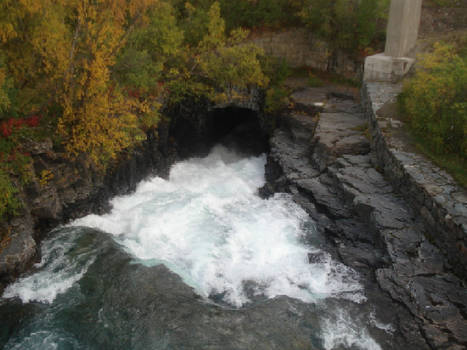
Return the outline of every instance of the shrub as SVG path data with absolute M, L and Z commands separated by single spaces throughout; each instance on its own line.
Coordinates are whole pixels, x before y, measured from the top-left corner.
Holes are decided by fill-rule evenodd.
M 0 219 L 2 219 L 8 215 L 12 215 L 16 214 L 16 212 L 20 207 L 20 202 L 16 196 L 17 190 L 11 180 L 8 174 L 4 170 L 0 168 Z
M 265 111 L 269 113 L 274 113 L 286 108 L 289 103 L 289 99 L 290 91 L 284 87 L 278 86 L 273 86 L 266 90 L 265 105 Z
M 287 63 L 285 59 L 282 59 L 271 56 L 262 55 L 260 58 L 262 69 L 265 75 L 268 77 L 270 86 L 277 86 L 282 85 L 287 78 L 292 74 L 292 70 Z
M 440 154 L 457 154 L 465 160 L 467 156 L 467 90 L 465 86 L 467 79 L 467 59 L 458 55 L 454 47 L 450 45 L 436 43 L 433 52 L 420 56 L 420 68 L 412 79 L 408 80 L 404 86 L 403 92 L 400 96 L 400 105 L 411 129 L 431 151 Z

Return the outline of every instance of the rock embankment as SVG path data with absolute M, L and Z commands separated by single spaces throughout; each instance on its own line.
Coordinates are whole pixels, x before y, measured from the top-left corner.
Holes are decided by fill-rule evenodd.
M 7 222 L 0 222 L 0 230 L 7 231 L 9 235 L 4 247 L 0 247 L 0 294 L 4 285 L 13 281 L 16 276 L 27 270 L 39 255 L 39 249 L 38 245 L 45 233 L 59 224 L 85 215 L 91 212 L 105 212 L 108 208 L 108 201 L 112 196 L 128 193 L 134 190 L 139 182 L 151 173 L 156 172 L 162 175 L 167 174 L 170 166 L 176 158 L 176 152 L 170 145 L 167 125 L 160 125 L 157 133 L 148 133 L 146 141 L 132 152 L 131 156 L 123 156 L 119 163 L 104 174 L 83 159 L 72 162 L 68 161 L 64 155 L 54 150 L 51 140 L 39 143 L 31 144 L 29 148 L 33 161 L 33 166 L 30 182 L 24 186 L 19 186 L 19 196 L 23 205 L 20 214 Z M 45 181 L 44 171 L 51 175 Z
M 409 139 L 405 137 L 401 121 L 395 118 L 395 97 L 401 90 L 401 84 L 375 83 L 366 83 L 362 92 L 362 99 L 369 122 L 372 147 L 375 151 L 377 164 L 398 193 L 402 194 L 417 216 L 421 218 L 426 228 L 424 232 L 431 242 L 437 245 L 450 264 L 450 268 L 463 279 L 467 279 L 467 191 L 456 183 L 450 175 L 433 164 L 422 155 L 411 150 Z
M 394 335 L 394 344 L 408 349 L 461 349 L 467 347 L 467 292 L 464 281 L 451 272 L 450 264 L 439 248 L 426 238 L 426 222 L 385 178 L 378 168 L 377 154 L 371 151 L 366 119 L 360 106 L 350 99 L 339 99 L 329 95 L 325 102 L 319 94 L 314 101 L 326 103 L 318 118 L 302 113 L 294 112 L 283 120 L 282 127 L 276 130 L 271 140 L 271 148 L 266 171 L 268 183 L 261 191 L 264 196 L 277 191 L 286 191 L 292 193 L 296 201 L 301 204 L 316 221 L 318 230 L 324 234 L 332 244 L 335 254 L 346 264 L 361 272 L 366 278 L 365 284 L 369 302 L 378 305 L 388 305 L 386 298 L 390 298 L 389 308 L 376 308 L 377 316 L 390 321 L 398 330 Z M 308 105 L 317 105 L 312 103 L 316 91 L 308 90 L 308 99 L 302 99 L 306 92 L 296 96 Z

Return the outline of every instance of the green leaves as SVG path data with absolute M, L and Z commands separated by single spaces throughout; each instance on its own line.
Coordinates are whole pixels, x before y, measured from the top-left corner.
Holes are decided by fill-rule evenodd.
M 228 47 L 224 46 L 219 48 L 215 52 L 207 54 L 200 66 L 203 75 L 210 80 L 214 87 L 221 90 L 225 94 L 224 102 L 238 97 L 238 92 L 246 88 L 251 85 L 261 86 L 265 86 L 268 80 L 263 73 L 258 59 L 261 52 L 258 48 L 253 45 L 239 45 L 241 46 Z
M 0 219 L 4 219 L 5 215 L 14 215 L 21 205 L 19 201 L 16 197 L 16 193 L 18 192 L 7 173 L 5 173 L 0 167 Z
M 186 5 L 188 17 L 183 23 L 189 46 L 180 51 L 177 65 L 173 66 L 166 78 L 168 82 L 169 97 L 172 103 L 180 102 L 184 96 L 197 99 L 206 98 L 222 103 L 243 97 L 244 90 L 253 85 L 262 86 L 268 83 L 268 78 L 264 75 L 260 60 L 261 50 L 253 45 L 243 43 L 248 33 L 240 29 L 232 31 L 228 37 L 225 32 L 225 24 L 221 14 L 219 2 L 214 2 L 208 8 L 196 7 L 189 3 Z M 195 32 L 199 35 L 196 39 L 190 34 Z M 202 27 L 197 19 L 203 18 Z
M 304 5 L 300 13 L 301 19 L 312 31 L 325 40 L 335 49 L 340 49 L 356 55 L 372 44 L 377 40 L 382 41 L 384 34 L 382 22 L 385 20 L 390 0 L 304 0 Z
M 70 159 L 85 153 L 94 163 L 103 166 L 122 150 L 141 140 L 142 132 L 157 126 L 161 103 L 178 101 L 186 96 L 224 101 L 239 97 L 251 85 L 264 86 L 268 80 L 263 73 L 259 58 L 261 51 L 254 46 L 242 44 L 248 33 L 241 30 L 232 31 L 230 36 L 226 35 L 220 2 L 210 0 L 194 0 L 190 2 L 171 0 L 29 0 L 14 1 L 6 0 L 0 3 L 0 49 L 4 54 L 4 65 L 0 56 L 0 112 L 10 117 L 24 117 L 41 114 L 55 132 L 54 138 L 62 143 Z
M 422 138 L 428 147 L 434 152 L 439 154 L 448 153 L 458 154 L 465 159 L 467 158 L 467 91 L 464 86 L 467 79 L 467 59 L 459 56 L 453 46 L 436 43 L 433 52 L 420 57 L 420 68 L 414 77 L 405 83 L 403 92 L 400 99 L 401 106 L 411 128 L 416 135 Z

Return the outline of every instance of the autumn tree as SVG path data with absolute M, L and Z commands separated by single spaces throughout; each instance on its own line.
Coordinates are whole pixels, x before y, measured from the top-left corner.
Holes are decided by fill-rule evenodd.
M 86 152 L 95 164 L 104 164 L 121 150 L 131 144 L 125 129 L 135 123 L 135 117 L 130 113 L 118 88 L 110 79 L 110 68 L 115 62 L 115 53 L 123 43 L 125 32 L 125 17 L 123 3 L 118 1 L 104 1 L 98 2 L 87 0 L 82 0 L 75 3 L 73 20 L 74 24 L 69 63 L 63 85 L 63 91 L 60 95 L 60 104 L 63 110 L 58 123 L 58 132 L 66 141 L 65 146 L 69 155 L 73 157 Z
M 117 55 L 116 64 L 112 68 L 112 73 L 118 85 L 123 87 L 127 98 L 133 99 L 133 109 L 138 116 L 140 127 L 145 130 L 155 127 L 160 118 L 159 110 L 162 102 L 166 77 L 168 71 L 179 64 L 178 58 L 183 50 L 183 32 L 179 27 L 172 7 L 167 2 L 157 2 L 147 10 L 146 20 L 131 32 L 124 46 Z
M 226 35 L 225 23 L 221 16 L 219 3 L 215 2 L 206 10 L 196 8 L 188 2 L 185 7 L 189 15 L 184 24 L 187 34 L 194 30 L 190 26 L 194 26 L 199 33 L 204 33 L 199 39 L 192 36 L 185 37 L 187 49 L 183 52 L 180 65 L 172 69 L 169 81 L 172 98 L 178 101 L 186 95 L 197 96 L 204 96 L 217 102 L 225 102 L 237 98 L 241 98 L 241 92 L 250 86 L 264 86 L 269 81 L 263 72 L 260 61 L 260 56 L 264 53 L 258 47 L 244 42 L 248 33 L 243 30 L 232 31 L 231 35 Z M 206 18 L 201 22 L 196 18 Z M 195 19 L 190 18 L 192 15 Z
M 39 111 L 51 102 L 61 89 L 61 84 L 69 59 L 68 55 L 71 43 L 67 26 L 65 9 L 59 1 L 45 0 L 36 1 L 28 0 L 20 0 L 16 1 L 4 0 L 0 6 L 0 13 L 2 13 L 0 20 L 0 49 L 4 54 L 7 73 L 11 78 L 16 90 L 15 103 L 10 105 L 10 115 L 27 115 Z
M 26 117 L 41 114 L 56 134 L 56 141 L 61 141 L 70 159 L 85 153 L 95 164 L 105 165 L 121 151 L 144 137 L 144 131 L 155 127 L 160 117 L 159 110 L 163 101 L 176 101 L 189 95 L 218 100 L 228 100 L 250 85 L 263 85 L 267 82 L 258 59 L 261 52 L 253 46 L 244 44 L 245 32 L 237 31 L 227 37 L 224 21 L 221 17 L 219 3 L 211 0 L 197 0 L 195 4 L 184 3 L 182 9 L 171 6 L 174 1 L 152 0 L 4 0 L 0 5 L 0 51 L 4 57 L 4 64 L 0 63 L 0 109 L 10 116 Z

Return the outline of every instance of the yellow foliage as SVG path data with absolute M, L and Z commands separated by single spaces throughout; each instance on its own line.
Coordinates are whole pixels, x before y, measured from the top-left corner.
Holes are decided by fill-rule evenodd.
M 45 169 L 47 170 L 42 170 L 39 181 L 39 183 L 41 186 L 45 186 L 54 178 L 54 174 L 49 170 Z
M 214 1 L 209 9 L 197 8 L 187 2 L 185 7 L 189 18 L 181 25 L 170 0 L 1 0 L 0 5 L 0 49 L 5 61 L 5 68 L 0 64 L 0 111 L 14 110 L 11 115 L 23 117 L 39 114 L 57 133 L 71 159 L 86 154 L 94 163 L 103 167 L 121 151 L 142 139 L 145 131 L 156 127 L 160 118 L 159 109 L 164 98 L 184 98 L 188 95 L 223 101 L 241 98 L 244 92 L 252 85 L 266 86 L 268 80 L 263 73 L 259 60 L 260 50 L 254 46 L 241 44 L 248 34 L 242 30 L 233 31 L 229 38 L 225 33 L 225 25 L 220 13 L 219 3 Z
M 115 85 L 110 76 L 110 69 L 115 63 L 116 52 L 124 42 L 126 34 L 126 9 L 135 16 L 139 16 L 146 6 L 155 1 L 144 1 L 130 2 L 126 8 L 127 1 L 103 1 L 98 3 L 88 0 L 80 1 L 76 9 L 76 17 L 78 36 L 75 49 L 81 54 L 74 56 L 71 65 L 72 72 L 66 79 L 62 95 L 56 101 L 62 105 L 63 111 L 58 123 L 58 131 L 66 141 L 65 146 L 69 156 L 73 158 L 83 153 L 87 154 L 94 163 L 103 166 L 111 159 L 115 158 L 119 151 L 131 145 L 134 132 L 138 127 L 138 121 L 135 113 L 148 113 L 152 107 L 147 103 L 141 102 L 136 99 L 126 99 Z
M 264 86 L 268 83 L 268 79 L 263 72 L 259 58 L 264 52 L 255 45 L 241 43 L 247 37 L 248 32 L 242 29 L 234 30 L 228 37 L 225 33 L 225 23 L 221 16 L 219 3 L 215 1 L 208 10 L 205 23 L 206 32 L 197 45 L 185 52 L 184 65 L 180 65 L 178 70 L 171 70 L 171 78 L 176 80 L 176 84 L 172 84 L 171 89 L 174 93 L 187 93 L 193 97 L 205 96 L 219 103 L 245 98 L 245 92 L 251 86 Z M 191 4 L 187 3 L 186 6 L 189 13 L 194 14 L 196 10 Z

